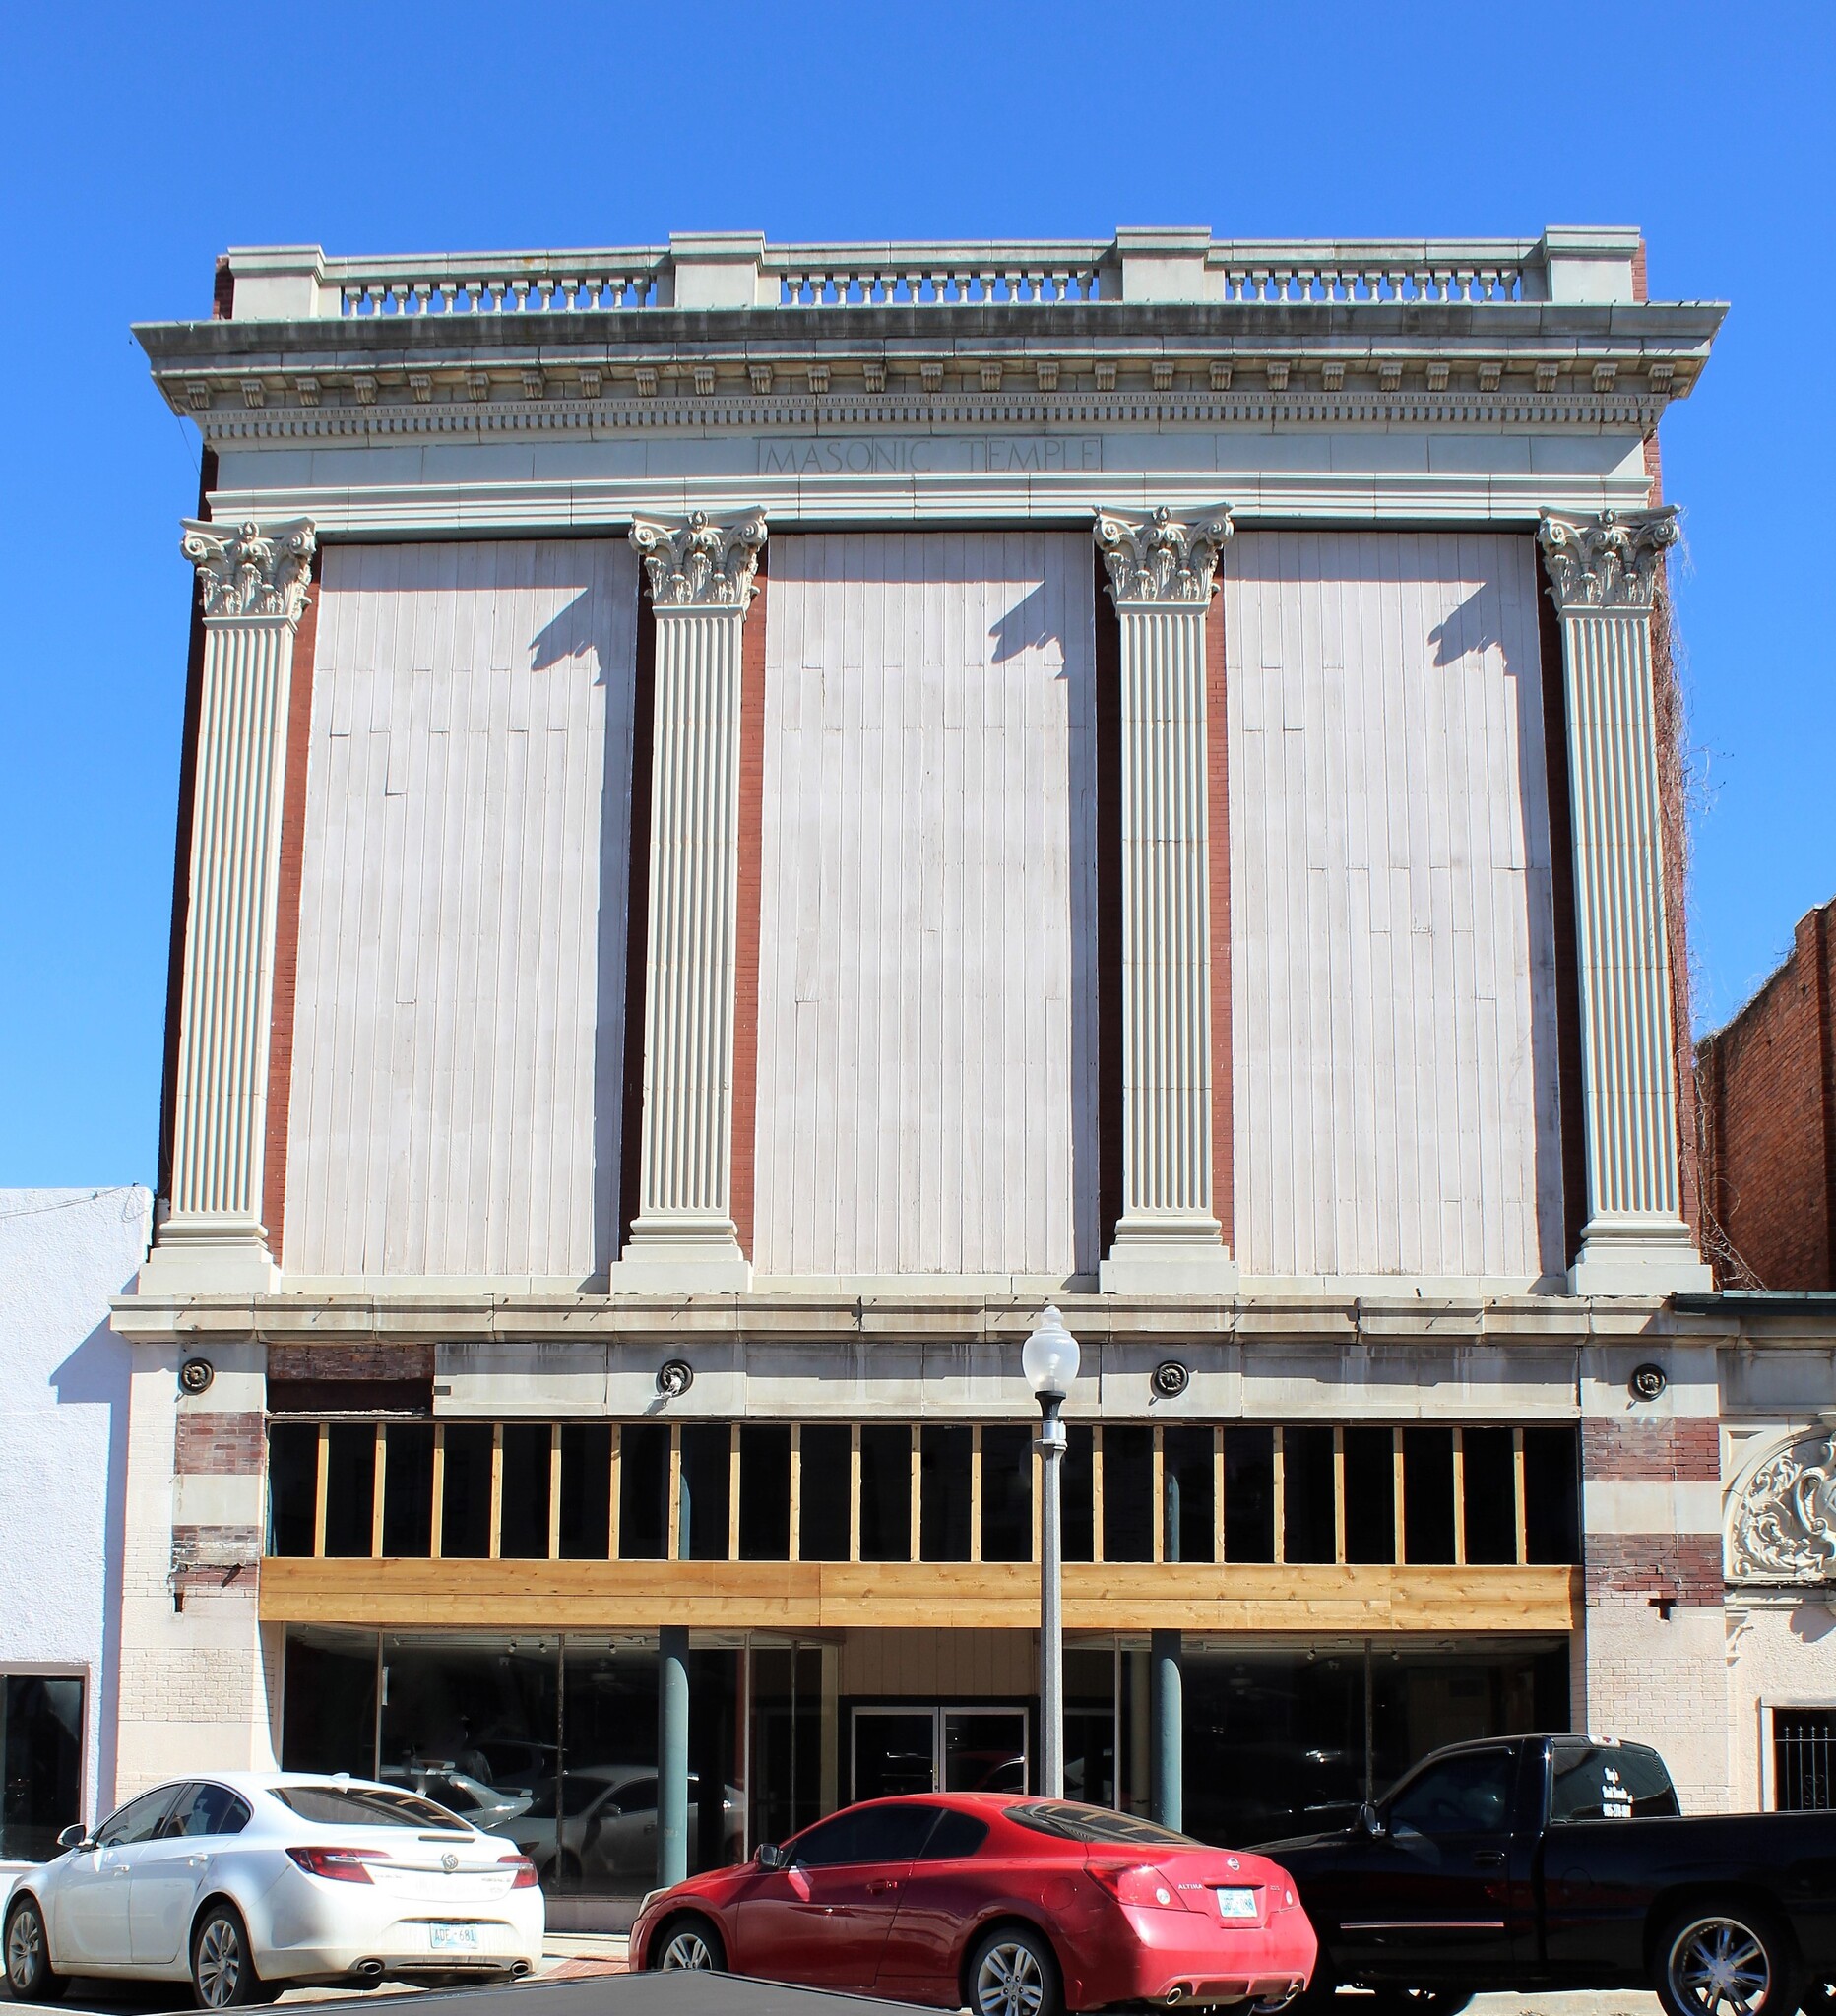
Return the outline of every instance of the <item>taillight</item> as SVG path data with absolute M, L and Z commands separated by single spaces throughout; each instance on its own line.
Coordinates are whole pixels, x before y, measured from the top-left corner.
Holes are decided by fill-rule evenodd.
M 1151 1864 L 1111 1865 L 1092 1864 L 1088 1871 L 1096 1882 L 1124 1905 L 1188 1910 L 1171 1879 L 1160 1868 Z
M 530 1858 L 521 1855 L 512 1855 L 500 1858 L 500 1866 L 515 1869 L 515 1875 L 511 1887 L 514 1890 L 538 1887 L 538 1878 L 536 1866 Z
M 381 1852 L 358 1849 L 296 1847 L 286 1851 L 290 1859 L 305 1872 L 333 1880 L 359 1883 L 370 1883 L 372 1879 L 366 1865 L 369 1861 L 389 1859 Z

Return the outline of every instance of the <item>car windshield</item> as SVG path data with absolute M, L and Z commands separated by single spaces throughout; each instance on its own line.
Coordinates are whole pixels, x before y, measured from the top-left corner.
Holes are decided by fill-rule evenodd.
M 1191 1838 L 1123 1812 L 1072 1802 L 1043 1801 L 1007 1807 L 1007 1819 L 1042 1834 L 1088 1845 L 1126 1847 L 1169 1847 L 1195 1848 L 1204 1846 Z
M 303 1820 L 333 1825 L 380 1825 L 448 1831 L 468 1831 L 466 1824 L 445 1808 L 406 1792 L 338 1784 L 293 1784 L 271 1788 L 273 1796 Z

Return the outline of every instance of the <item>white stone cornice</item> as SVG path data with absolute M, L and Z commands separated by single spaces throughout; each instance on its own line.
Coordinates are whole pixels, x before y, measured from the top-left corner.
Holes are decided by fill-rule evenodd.
M 1680 537 L 1675 506 L 1652 510 L 1624 512 L 1607 510 L 1592 518 L 1572 518 L 1546 511 L 1542 515 L 1539 534 L 1558 608 L 1567 616 L 1599 612 L 1647 613 L 1652 607 L 1658 558 Z
M 1225 507 L 1209 518 L 1192 525 L 1174 518 L 1169 506 L 1162 505 L 1144 520 L 1099 509 L 1096 515 L 1095 537 L 1108 574 L 1111 598 L 1119 607 L 1208 605 L 1213 592 L 1220 549 L 1233 531 L 1230 509 Z
M 197 568 L 205 617 L 222 619 L 280 618 L 296 622 L 304 606 L 316 545 L 316 530 L 311 520 L 301 519 L 265 527 L 250 521 L 230 532 L 203 521 L 185 520 L 180 551 Z
M 654 609 L 660 614 L 680 610 L 726 607 L 745 610 L 754 597 L 758 553 L 768 536 L 764 514 L 753 512 L 726 526 L 715 522 L 697 509 L 682 526 L 672 527 L 646 519 L 635 520 L 628 536 L 647 570 Z

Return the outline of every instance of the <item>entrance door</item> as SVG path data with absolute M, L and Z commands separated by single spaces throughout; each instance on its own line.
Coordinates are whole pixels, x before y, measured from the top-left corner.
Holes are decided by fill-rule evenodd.
M 1026 1792 L 1030 1774 L 1028 1710 L 1017 1707 L 938 1706 L 854 1709 L 852 1795 L 855 1800 L 936 1792 Z

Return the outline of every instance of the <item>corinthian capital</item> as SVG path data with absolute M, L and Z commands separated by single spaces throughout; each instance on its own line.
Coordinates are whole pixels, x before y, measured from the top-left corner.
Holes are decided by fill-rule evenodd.
M 1573 518 L 1543 512 L 1539 534 L 1558 607 L 1565 613 L 1605 610 L 1642 612 L 1652 608 L 1657 559 L 1679 536 L 1675 507 L 1629 512 L 1605 511 L 1596 517 Z
M 1174 520 L 1167 507 L 1161 507 L 1146 521 L 1100 510 L 1096 513 L 1095 536 L 1109 576 L 1111 597 L 1118 606 L 1148 604 L 1207 605 L 1213 593 L 1219 551 L 1234 530 L 1228 507 L 1199 525 Z
M 716 524 L 698 510 L 679 528 L 642 519 L 634 521 L 628 536 L 648 573 L 654 608 L 662 609 L 703 607 L 736 607 L 743 611 L 753 598 L 758 553 L 768 535 L 763 513 L 751 513 L 728 526 Z
M 313 523 L 304 519 L 263 528 L 251 521 L 230 532 L 200 521 L 185 521 L 181 551 L 197 567 L 206 617 L 284 617 L 296 620 L 304 605 L 317 539 Z

